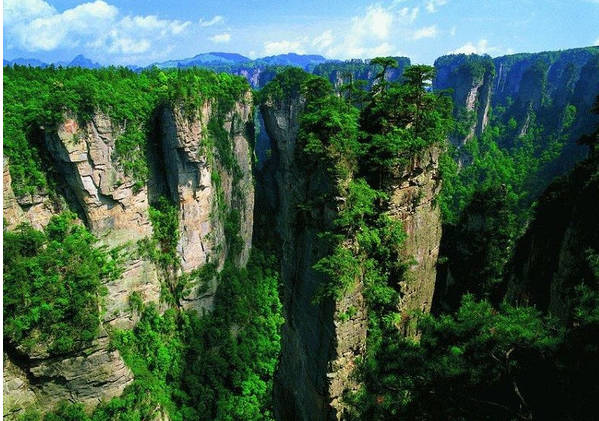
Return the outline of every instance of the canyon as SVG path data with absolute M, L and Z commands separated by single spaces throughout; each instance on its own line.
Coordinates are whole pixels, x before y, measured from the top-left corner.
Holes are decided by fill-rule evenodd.
M 57 125 L 38 125 L 29 135 L 43 157 L 43 171 L 55 186 L 24 194 L 15 194 L 10 160 L 5 153 L 3 179 L 5 229 L 12 230 L 25 221 L 38 230 L 45 227 L 53 216 L 70 209 L 102 245 L 124 248 L 126 259 L 121 277 L 106 284 L 99 336 L 81 349 L 66 355 L 53 355 L 42 342 L 31 351 L 4 340 L 4 417 L 15 420 L 30 405 L 47 412 L 62 400 L 84 404 L 89 409 L 120 394 L 133 382 L 134 375 L 109 339 L 114 329 L 132 329 L 140 318 L 129 306 L 133 292 L 145 303 L 156 303 L 162 313 L 169 305 L 161 299 L 164 277 L 161 266 L 138 251 L 138 242 L 154 235 L 150 208 L 161 197 L 167 197 L 178 209 L 177 277 L 213 264 L 221 272 L 227 260 L 244 269 L 255 244 L 272 243 L 280 262 L 280 294 L 285 322 L 281 331 L 281 354 L 273 384 L 274 416 L 281 420 L 342 420 L 347 407 L 342 398 L 345 392 L 361 388 L 353 373 L 356 361 L 365 355 L 369 320 L 362 283 L 338 297 L 315 301 L 319 287 L 326 279 L 313 267 L 328 251 L 320 232 L 332 228 L 344 198 L 322 203 L 319 198 L 332 192 L 338 181 L 322 163 L 307 167 L 299 160 L 298 134 L 307 97 L 299 90 L 290 95 L 256 101 L 248 85 L 223 113 L 219 98 L 202 98 L 190 107 L 172 100 L 151 109 L 144 156 L 149 176 L 141 183 L 123 168 L 125 158 L 115 153 L 117 139 L 127 131 L 127 121 L 117 121 L 98 108 L 83 119 L 66 109 Z M 462 127 L 448 139 L 458 150 L 484 133 L 497 109 L 504 108 L 499 120 L 506 124 L 514 119 L 516 139 L 531 132 L 537 122 L 544 122 L 545 133 L 560 133 L 565 145 L 544 175 L 538 196 L 555 176 L 564 174 L 585 156 L 573 141 L 596 126 L 598 117 L 588 117 L 599 85 L 599 47 L 586 49 L 491 58 L 487 56 L 444 56 L 435 61 L 436 76 L 430 89 L 435 92 L 447 91 L 454 104 L 454 115 Z M 441 158 L 446 149 L 445 139 L 439 139 L 396 167 L 382 188 L 389 199 L 389 218 L 401 222 L 407 236 L 402 253 L 410 263 L 400 287 L 401 299 L 396 307 L 404 322 L 398 327 L 406 337 L 419 337 L 409 319 L 413 311 L 431 312 L 435 294 L 451 287 L 451 274 L 438 276 L 437 263 L 442 243 L 442 218 L 438 200 L 442 189 Z M 558 234 L 548 239 L 539 218 L 517 248 L 509 295 L 523 301 L 536 294 L 542 297 L 532 301 L 563 312 L 564 302 L 558 291 L 574 282 L 562 274 L 581 263 L 567 253 L 590 228 L 581 223 L 565 221 Z M 366 62 L 316 63 L 311 73 L 324 77 L 337 88 L 348 82 L 347 75 L 371 84 L 377 73 Z M 177 304 L 208 318 L 218 296 L 218 276 L 192 285 Z M 256 88 L 261 88 L 277 74 L 267 68 L 234 70 Z M 230 215 L 237 215 L 241 248 L 233 256 L 227 234 Z M 554 264 L 551 290 L 537 291 L 535 274 Z M 576 113 L 568 127 L 551 117 L 571 105 Z M 387 81 L 399 81 L 411 61 L 403 57 L 398 68 L 387 73 Z M 593 198 L 597 184 L 568 194 Z M 586 210 L 573 208 L 570 219 L 588 221 Z M 542 209 L 559 207 L 547 192 L 541 201 Z M 539 243 L 551 244 L 552 254 L 537 249 Z M 571 177 L 586 178 L 592 171 L 581 171 Z M 223 153 L 221 140 L 231 148 Z M 585 247 L 596 239 L 581 240 Z

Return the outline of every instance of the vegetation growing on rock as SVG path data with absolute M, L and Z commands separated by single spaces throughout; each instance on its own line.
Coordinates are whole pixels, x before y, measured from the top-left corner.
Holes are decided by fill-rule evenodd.
M 178 104 L 190 113 L 195 111 L 208 100 L 217 100 L 216 117 L 221 116 L 230 110 L 250 87 L 243 78 L 193 68 L 185 70 L 165 70 L 151 69 L 138 73 L 122 68 L 106 68 L 91 70 L 76 68 L 59 68 L 49 67 L 44 69 L 15 66 L 5 68 L 4 74 L 5 110 L 4 152 L 11 162 L 10 169 L 13 182 L 12 187 L 17 196 L 34 194 L 48 187 L 48 179 L 44 171 L 43 158 L 43 132 L 62 122 L 65 113 L 73 114 L 82 122 L 88 121 L 94 112 L 100 111 L 108 115 L 121 131 L 116 140 L 115 154 L 126 175 L 133 177 L 141 187 L 147 180 L 149 175 L 149 164 L 146 158 L 153 114 L 161 104 Z M 223 159 L 228 160 L 225 148 L 219 148 L 223 151 Z
M 98 247 L 98 240 L 84 227 L 74 223 L 76 215 L 66 212 L 52 218 L 45 230 L 39 231 L 26 224 L 21 225 L 14 231 L 5 230 L 3 243 L 4 273 L 3 291 L 4 295 L 4 336 L 11 346 L 27 351 L 47 344 L 48 351 L 53 354 L 63 354 L 78 350 L 96 338 L 100 327 L 101 299 L 106 292 L 103 283 L 119 278 L 122 269 L 118 249 L 109 250 L 105 247 Z

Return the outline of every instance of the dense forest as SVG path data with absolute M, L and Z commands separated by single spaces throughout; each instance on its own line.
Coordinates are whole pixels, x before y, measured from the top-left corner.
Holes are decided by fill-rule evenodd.
M 271 81 L 253 93 L 255 123 L 261 107 L 285 104 L 288 98 L 302 98 L 293 155 L 297 166 L 309 177 L 318 178 L 318 192 L 297 206 L 294 232 L 311 225 L 324 245 L 313 268 L 323 279 L 312 299 L 315 306 L 336 303 L 356 289 L 365 297 L 366 342 L 352 375 L 359 387 L 344 392 L 338 420 L 439 420 L 594 419 L 599 355 L 599 225 L 594 211 L 599 207 L 599 127 L 578 137 L 578 145 L 569 144 L 577 106 L 545 101 L 536 121 L 524 104 L 507 104 L 490 109 L 488 124 L 461 146 L 452 140 L 468 137 L 475 116 L 455 103 L 455 91 L 432 89 L 435 67 L 409 64 L 380 56 L 367 63 L 353 62 L 349 69 L 334 63 L 318 65 L 312 74 L 298 68 L 271 67 Z M 63 187 L 46 146 L 46 134 L 70 115 L 83 126 L 98 110 L 126 127 L 116 139 L 113 158 L 138 190 L 152 181 L 148 150 L 153 147 L 157 110 L 176 105 L 192 120 L 208 100 L 217 101 L 199 154 L 231 171 L 235 183 L 242 176 L 224 120 L 250 87 L 243 78 L 199 69 L 130 71 L 122 68 L 91 69 L 5 67 L 4 72 L 4 156 L 9 165 L 12 189 L 17 198 L 47 195 L 55 202 L 56 213 L 43 229 L 24 223 L 4 231 L 4 347 L 11 360 L 20 361 L 38 352 L 42 342 L 49 357 L 58 358 L 80 353 L 104 330 L 108 331 L 111 350 L 117 350 L 135 378 L 122 394 L 90 408 L 82 403 L 63 401 L 49 412 L 35 406 L 18 411 L 18 420 L 274 420 L 277 412 L 272 397 L 286 313 L 281 297 L 281 248 L 258 196 L 252 248 L 247 266 L 236 264 L 242 249 L 240 212 L 224 206 L 224 191 L 217 170 L 210 174 L 221 207 L 212 212 L 222 219 L 227 258 L 184 273 L 179 252 L 181 207 L 164 194 L 148 205 L 153 234 L 130 247 L 114 246 L 93 233 L 79 210 L 59 199 Z M 415 158 L 428 151 L 438 151 L 441 191 L 432 205 L 439 208 L 443 229 L 432 312 L 402 311 L 403 283 L 415 261 L 405 253 L 406 229 L 394 213 L 393 191 Z M 132 252 L 157 266 L 161 285 L 159 302 L 147 303 L 135 292 L 127 297 L 134 327 L 121 329 L 101 322 L 108 291 L 104 284 L 120 279 Z M 218 284 L 211 313 L 183 307 L 192 287 L 212 282 Z M 488 60 L 466 59 L 465 77 L 480 77 L 491 70 Z M 558 175 L 565 149 L 586 157 L 569 170 Z M 358 309 L 350 305 L 335 321 L 342 323 L 355 317 Z M 525 74 L 534 82 L 543 78 L 540 61 Z M 314 209 L 324 209 L 331 223 L 314 223 Z M 254 148 L 258 123 L 247 127 Z M 254 165 L 254 183 L 266 179 L 260 170 Z M 575 116 L 593 122 L 595 115 Z M 593 111 L 599 115 L 599 96 Z

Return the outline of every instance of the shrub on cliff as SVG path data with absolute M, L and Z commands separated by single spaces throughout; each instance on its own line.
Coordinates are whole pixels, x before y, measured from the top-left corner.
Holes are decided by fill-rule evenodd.
M 110 251 L 104 247 L 98 247 L 97 240 L 85 227 L 74 223 L 75 215 L 68 212 L 52 217 L 44 231 L 37 231 L 29 225 L 21 225 L 14 231 L 5 230 L 3 247 L 4 255 L 4 336 L 10 343 L 29 349 L 40 343 L 48 342 L 51 353 L 64 353 L 76 350 L 96 337 L 100 323 L 100 300 L 105 291 L 104 282 L 118 278 L 121 272 L 117 250 Z

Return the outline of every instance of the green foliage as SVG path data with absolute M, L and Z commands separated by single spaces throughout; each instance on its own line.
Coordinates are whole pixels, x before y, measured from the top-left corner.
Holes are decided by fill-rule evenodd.
M 443 255 L 448 259 L 440 268 L 440 273 L 444 275 L 449 271 L 460 282 L 443 296 L 445 303 L 457 307 L 462 296 L 466 291 L 480 298 L 484 297 L 494 302 L 500 301 L 506 265 L 512 254 L 512 248 L 519 230 L 517 216 L 514 211 L 515 205 L 515 197 L 505 186 L 476 189 L 456 224 L 445 225 Z
M 338 299 L 342 297 L 350 288 L 354 286 L 359 279 L 361 274 L 361 268 L 360 261 L 356 258 L 352 252 L 340 244 L 335 247 L 331 255 L 323 257 L 314 265 L 314 269 L 322 273 L 328 277 L 329 281 L 325 284 L 325 288 L 321 293 Z
M 230 140 L 229 135 L 223 127 L 223 121 L 222 117 L 212 118 L 208 123 L 208 130 L 211 138 L 210 140 L 215 146 L 218 153 L 219 162 L 223 165 L 223 167 L 229 170 L 235 170 L 239 171 L 238 165 L 233 152 L 233 147 Z
M 342 228 L 348 232 L 353 232 L 364 229 L 366 224 L 366 218 L 371 218 L 376 214 L 375 200 L 387 198 L 385 194 L 379 191 L 372 189 L 364 179 L 359 179 L 354 181 L 350 182 L 347 194 L 345 205 L 339 214 L 335 222 L 337 226 Z
M 386 81 L 385 77 L 388 69 L 395 68 L 399 66 L 396 60 L 392 57 L 377 57 L 370 60 L 370 64 L 376 66 L 380 66 L 381 68 L 380 72 L 378 72 L 374 80 L 374 90 L 385 90 Z
M 275 261 L 254 249 L 247 268 L 239 270 L 227 265 L 220 275 L 220 283 L 213 317 L 200 319 L 191 342 L 192 353 L 188 359 L 197 362 L 188 366 L 183 378 L 191 401 L 197 403 L 195 419 L 272 419 L 271 407 L 272 379 L 280 350 L 280 327 L 283 322 L 281 304 L 278 297 L 278 278 L 275 270 Z
M 504 306 L 498 311 L 485 301 L 478 301 L 466 294 L 456 314 L 437 317 L 422 315 L 419 320 L 420 341 L 403 338 L 400 334 L 391 330 L 387 332 L 377 353 L 365 359 L 360 369 L 366 381 L 366 389 L 348 398 L 354 405 L 353 419 L 414 419 L 431 420 L 440 419 L 457 420 L 470 419 L 498 420 L 523 418 L 544 419 L 587 419 L 593 413 L 592 403 L 576 396 L 581 393 L 587 396 L 598 389 L 592 378 L 570 362 L 575 358 L 590 357 L 589 352 L 597 352 L 597 348 L 574 347 L 573 341 L 582 334 L 598 328 L 597 309 L 597 294 L 583 288 L 575 310 L 576 318 L 565 330 L 533 308 Z M 539 388 L 539 381 L 543 382 L 543 387 Z
M 264 86 L 259 95 L 259 100 L 262 104 L 268 101 L 281 101 L 295 98 L 299 95 L 304 84 L 312 76 L 299 68 L 289 67 L 281 72 L 277 73 L 274 79 Z
M 485 297 L 496 303 L 500 300 L 499 288 L 504 276 L 504 266 L 512 257 L 516 240 L 523 234 L 531 215 L 535 200 L 546 186 L 564 148 L 572 134 L 577 111 L 575 106 L 568 104 L 557 105 L 543 104 L 536 114 L 519 102 L 508 102 L 505 107 L 501 106 L 491 111 L 488 126 L 480 137 L 473 137 L 459 149 L 454 149 L 440 160 L 443 179 L 443 188 L 438 200 L 445 225 L 440 255 L 448 260 L 440 267 L 440 278 L 442 282 L 450 274 L 460 281 L 446 292 L 439 302 L 446 309 L 457 307 L 462 293 L 469 292 L 480 298 Z M 542 77 L 542 67 L 536 67 L 530 77 Z M 522 126 L 523 121 L 527 121 L 525 131 Z M 472 122 L 467 121 L 466 127 L 471 127 Z M 462 164 L 458 171 L 457 161 Z
M 180 239 L 179 218 L 179 208 L 163 195 L 149 209 L 150 220 L 152 224 L 153 232 L 152 237 L 143 239 L 138 242 L 139 253 L 157 265 L 161 269 L 162 281 L 161 299 L 168 304 L 179 308 L 183 299 L 190 293 L 191 289 L 199 284 L 200 288 L 207 287 L 214 269 L 212 264 L 208 263 L 200 268 L 187 273 L 181 273 L 181 262 L 177 247 Z M 139 308 L 139 302 L 134 296 L 130 298 L 132 308 Z
M 424 65 L 412 65 L 407 68 L 403 75 L 406 85 L 420 89 L 424 89 L 432 85 L 432 81 L 435 76 L 435 68 L 430 66 Z
M 301 148 L 303 144 L 304 160 L 306 165 L 315 164 L 314 160 L 327 167 L 334 177 L 343 180 L 348 178 L 356 169 L 359 150 L 357 116 L 358 118 L 358 110 L 341 99 L 329 93 L 318 93 L 312 92 L 312 98 L 307 102 L 305 110 L 302 114 L 300 122 L 300 131 L 298 135 L 298 143 Z
M 362 112 L 360 118 L 360 127 L 365 133 L 361 138 L 364 145 L 365 169 L 380 188 L 386 178 L 409 160 L 419 151 L 434 144 L 443 145 L 452 126 L 451 109 L 451 102 L 448 97 L 431 93 L 425 91 L 426 82 L 432 77 L 433 69 L 428 66 L 412 66 L 407 69 L 404 75 L 406 82 L 402 84 L 392 83 L 386 90 L 374 92 L 371 99 Z
M 322 237 L 331 239 L 329 253 L 321 257 L 313 268 L 325 275 L 326 279 L 315 298 L 319 301 L 325 297 L 339 298 L 358 282 L 364 282 L 364 293 L 372 312 L 370 327 L 373 337 L 377 336 L 377 326 L 395 310 L 399 297 L 399 284 L 407 264 L 400 256 L 401 247 L 405 239 L 405 234 L 400 223 L 391 219 L 386 213 L 389 207 L 388 198 L 384 191 L 383 179 L 401 171 L 414 154 L 434 144 L 443 145 L 451 125 L 451 105 L 448 98 L 427 92 L 426 87 L 433 75 L 433 69 L 427 66 L 414 66 L 406 70 L 405 83 L 389 83 L 384 73 L 398 64 L 391 58 L 378 58 L 369 62 L 380 69 L 375 89 L 361 99 L 364 106 L 361 113 L 354 105 L 350 94 L 345 97 L 333 95 L 330 85 L 322 79 L 303 75 L 292 89 L 285 90 L 296 95 L 303 93 L 305 106 L 300 118 L 298 160 L 302 166 L 315 168 L 315 172 L 325 168 L 332 174 L 332 184 L 324 196 L 326 200 L 337 200 L 337 214 L 330 229 L 322 232 Z M 274 80 L 264 91 L 283 92 L 281 81 Z M 309 210 L 313 204 L 305 204 Z
M 57 68 L 51 67 L 44 69 L 16 66 L 4 68 L 4 153 L 9 159 L 13 190 L 18 197 L 34 193 L 48 188 L 48 179 L 42 164 L 44 153 L 44 133 L 62 122 L 66 115 L 73 115 L 83 126 L 98 110 L 109 116 L 115 126 L 124 129 L 116 139 L 114 155 L 125 173 L 136 181 L 136 187 L 140 188 L 148 180 L 149 168 L 146 156 L 154 112 L 162 103 L 181 105 L 188 115 L 194 116 L 205 100 L 216 100 L 216 114 L 221 117 L 233 108 L 235 101 L 241 100 L 248 88 L 246 79 L 226 74 L 218 74 L 199 69 L 161 71 L 157 69 L 151 69 L 138 73 L 122 68 L 105 68 L 94 70 L 75 68 Z M 228 157 L 224 152 L 222 157 L 225 161 Z
M 179 228 L 179 220 L 178 207 L 174 204 L 164 197 L 160 197 L 157 203 L 149 208 L 149 215 L 153 230 L 152 238 L 157 244 L 159 253 L 155 260 L 162 268 L 166 270 L 170 268 L 177 267 L 179 263 L 177 253 L 177 247 L 180 235 Z
M 67 212 L 52 218 L 44 231 L 38 231 L 27 225 L 21 225 L 14 231 L 5 230 L 3 247 L 4 255 L 4 337 L 15 345 L 22 345 L 28 350 L 40 343 L 48 343 L 50 352 L 57 354 L 67 353 L 79 349 L 97 336 L 100 323 L 100 297 L 106 292 L 103 283 L 118 278 L 122 272 L 118 249 L 109 250 L 97 244 L 97 239 L 82 226 L 75 223 L 75 215 Z
M 236 209 L 231 209 L 228 214 L 226 219 L 224 223 L 224 229 L 225 237 L 227 241 L 228 249 L 228 254 L 232 257 L 236 257 L 240 254 L 243 249 L 244 244 L 243 239 L 240 234 L 241 230 L 241 219 L 240 212 Z
M 271 404 L 272 379 L 280 350 L 280 328 L 283 322 L 281 305 L 278 296 L 278 278 L 274 269 L 275 261 L 254 250 L 246 269 L 237 269 L 228 264 L 220 274 L 215 308 L 211 314 L 200 318 L 194 313 L 167 310 L 161 317 L 154 306 L 144 307 L 140 320 L 132 331 L 121 331 L 114 335 L 114 344 L 121 353 L 135 374 L 135 383 L 126 390 L 124 395 L 100 406 L 94 414 L 94 420 L 115 419 L 146 419 L 160 407 L 174 420 L 191 420 L 272 419 Z
M 174 421 L 219 420 L 272 420 L 272 380 L 280 352 L 280 329 L 283 322 L 282 307 L 278 297 L 278 279 L 275 260 L 254 249 L 246 269 L 238 269 L 227 263 L 219 274 L 208 264 L 204 276 L 218 276 L 219 282 L 214 311 L 200 318 L 195 311 L 182 311 L 172 308 L 161 314 L 154 304 L 138 306 L 139 320 L 132 330 L 116 330 L 112 335 L 112 346 L 118 350 L 134 374 L 135 380 L 121 396 L 102 403 L 90 414 L 86 414 L 80 404 L 61 403 L 55 410 L 44 417 L 44 421 L 66 420 L 81 421 L 135 421 L 167 416 Z M 22 421 L 38 421 L 42 418 L 36 411 L 29 411 Z
M 156 264 L 161 269 L 162 277 L 162 286 L 161 297 L 166 303 L 180 307 L 181 301 L 189 292 L 191 287 L 199 280 L 197 271 L 186 274 L 180 274 L 181 263 L 177 248 L 180 236 L 179 223 L 179 208 L 165 197 L 160 197 L 156 203 L 149 208 L 149 214 L 153 230 L 152 237 L 140 240 L 138 244 L 140 254 Z

